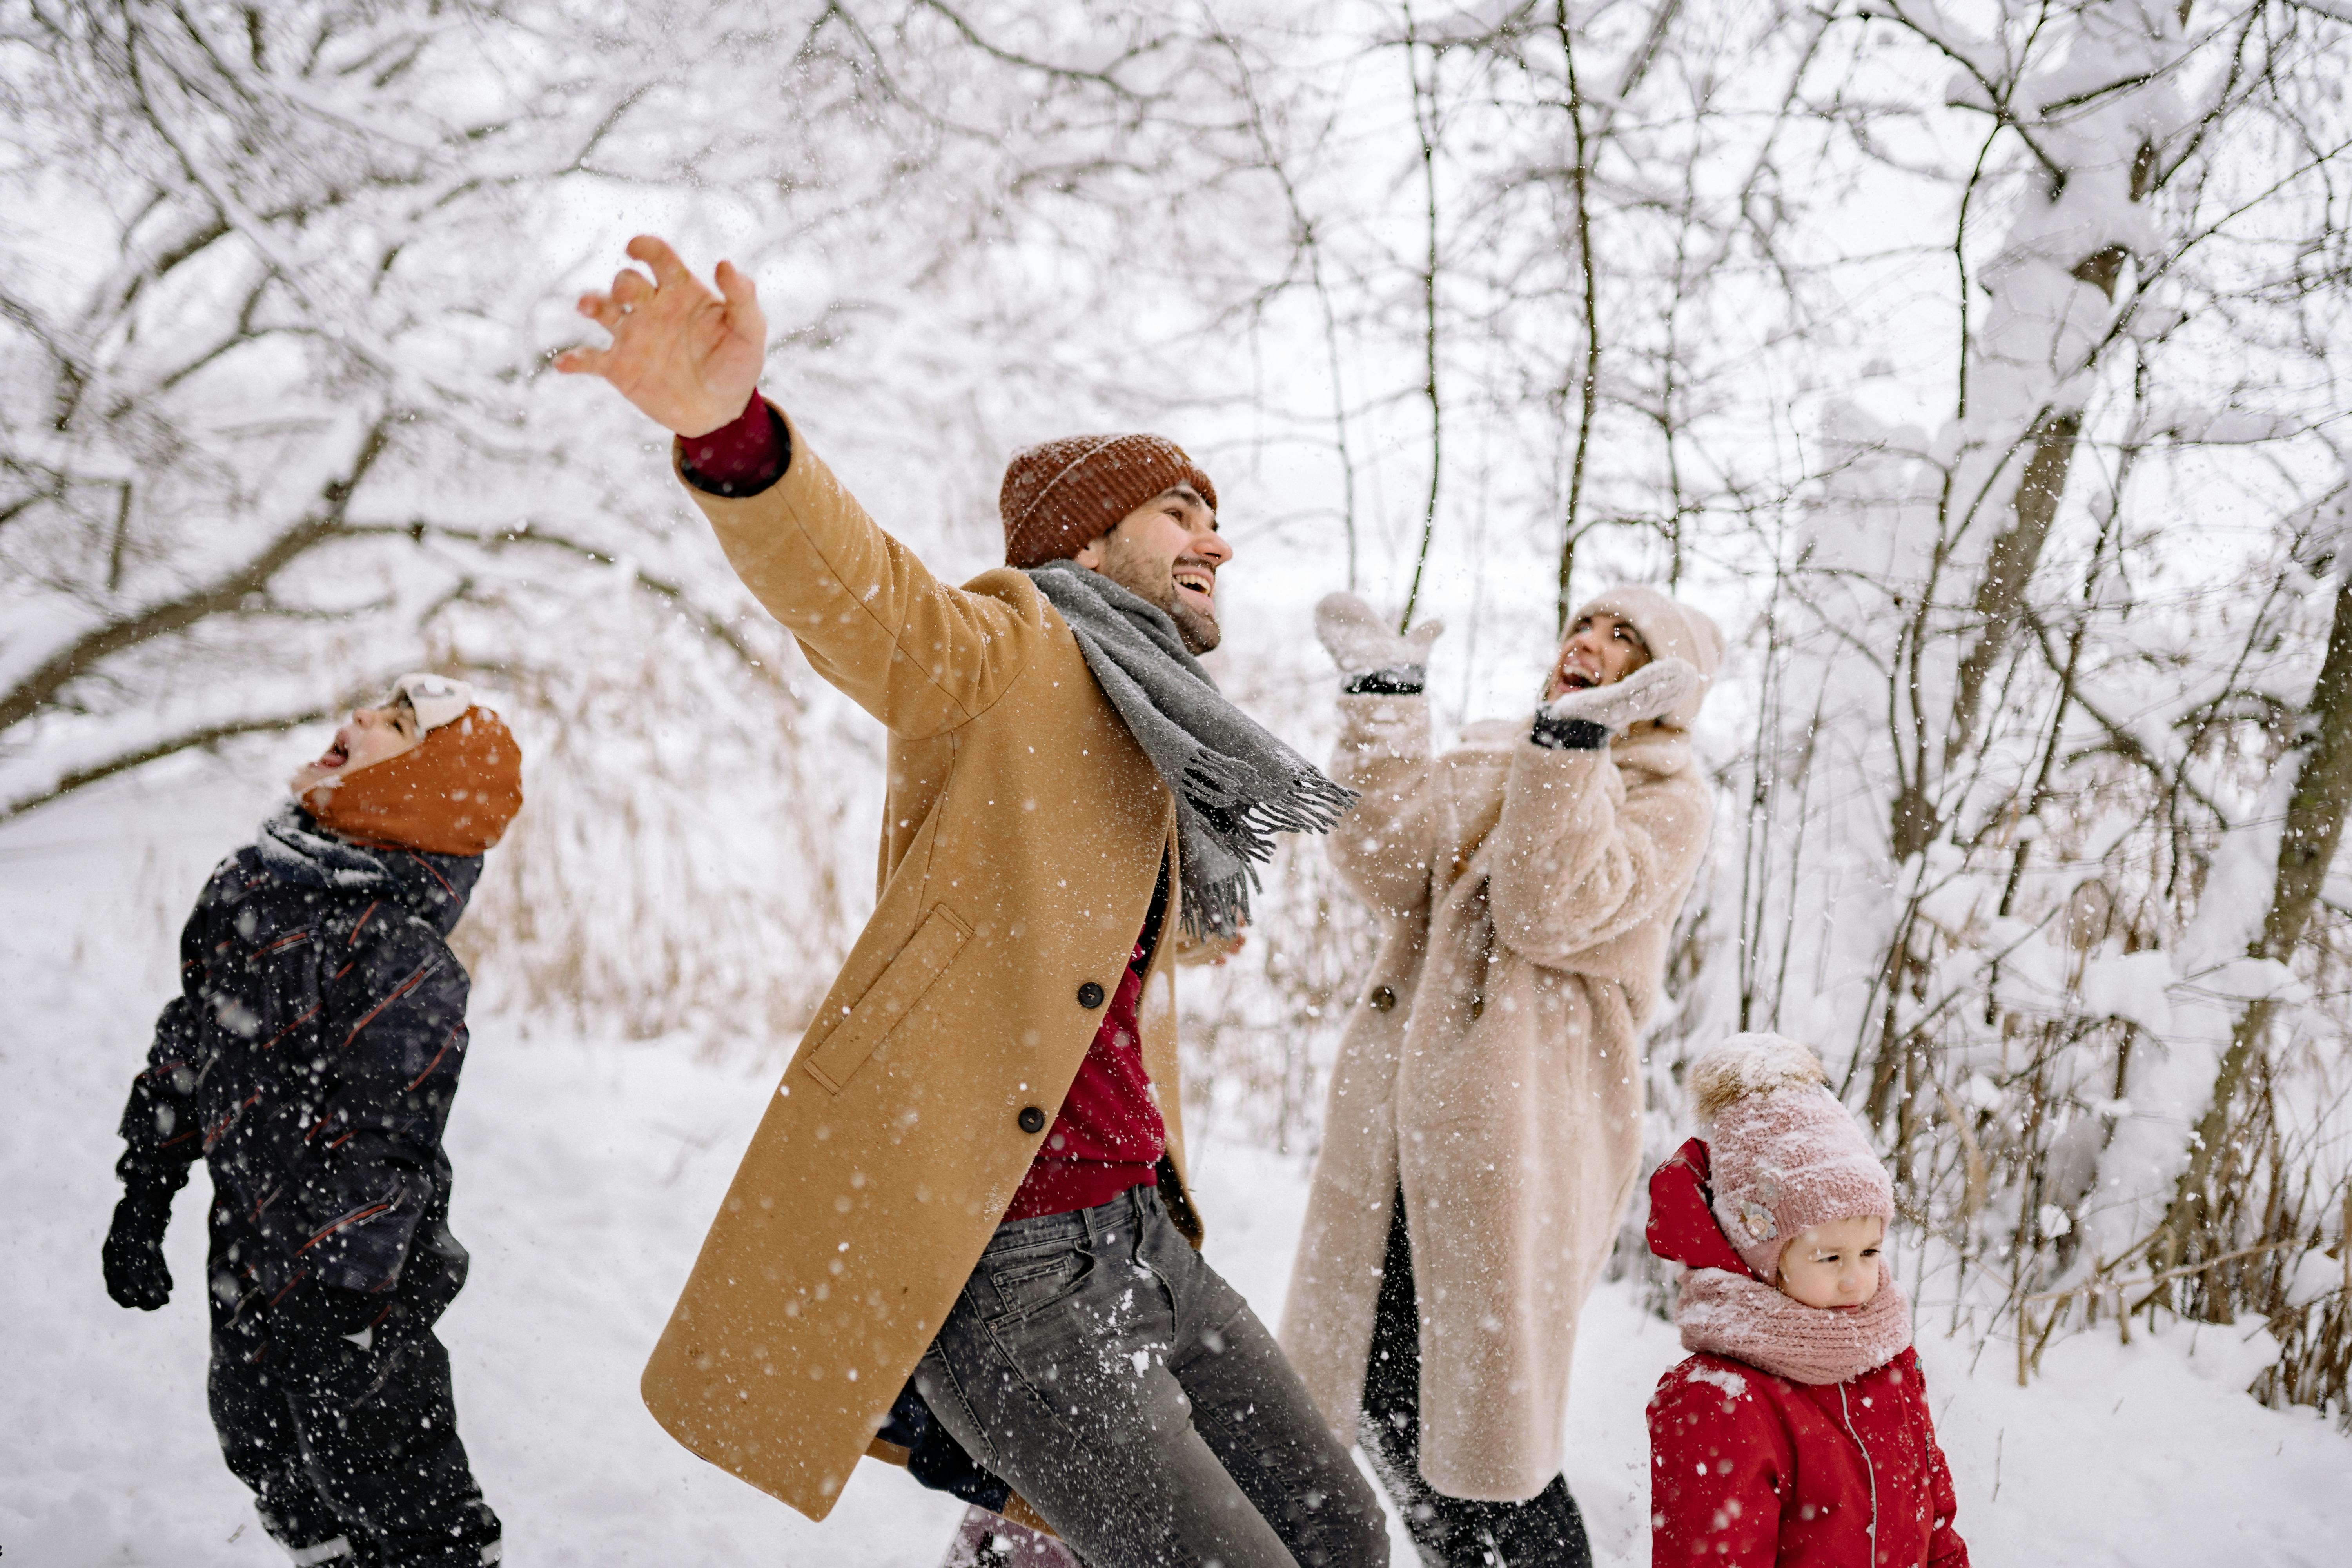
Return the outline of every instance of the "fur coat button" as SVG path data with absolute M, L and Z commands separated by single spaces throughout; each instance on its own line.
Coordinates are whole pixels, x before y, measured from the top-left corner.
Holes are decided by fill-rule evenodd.
M 1374 1010 L 1384 1013 L 1392 1009 L 1397 1000 L 1392 987 L 1382 985 L 1374 989 L 1370 994 L 1368 1000 Z
M 1045 1125 L 1045 1117 L 1041 1109 L 1031 1105 L 1021 1110 L 1017 1117 L 1017 1124 L 1023 1132 L 1034 1135 L 1043 1131 Z
M 1484 1006 L 1484 1000 L 1483 995 L 1475 995 L 1471 1000 L 1469 1009 L 1469 1016 L 1474 1021 L 1482 1016 Z
M 1092 1010 L 1101 1005 L 1105 999 L 1105 989 L 1097 982 L 1087 981 L 1078 987 L 1076 994 L 1078 1005 L 1084 1009 Z

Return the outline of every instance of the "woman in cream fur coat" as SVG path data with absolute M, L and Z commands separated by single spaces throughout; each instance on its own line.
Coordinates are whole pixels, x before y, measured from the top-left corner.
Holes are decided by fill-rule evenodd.
M 1577 1317 L 1605 1261 L 1640 1168 L 1641 1029 L 1658 999 L 1671 927 L 1696 877 L 1708 839 L 1713 805 L 1686 733 L 1722 655 L 1722 636 L 1708 617 L 1657 591 L 1633 585 L 1605 594 L 1579 611 L 1554 662 L 1535 720 L 1474 724 L 1455 750 L 1434 752 L 1422 677 L 1435 623 L 1399 637 L 1354 595 L 1331 595 L 1318 608 L 1318 630 L 1346 679 L 1332 777 L 1364 795 L 1331 839 L 1338 869 L 1382 922 L 1381 953 L 1345 1031 L 1280 1340 L 1336 1430 L 1361 1441 L 1429 1564 L 1590 1563 L 1581 1520 L 1560 1476 L 1560 1442 Z

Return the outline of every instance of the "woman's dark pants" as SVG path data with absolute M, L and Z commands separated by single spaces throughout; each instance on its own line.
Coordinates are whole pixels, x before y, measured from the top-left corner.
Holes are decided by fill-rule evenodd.
M 1402 1194 L 1399 1192 L 1389 1232 L 1363 1397 L 1362 1442 L 1376 1471 L 1427 1563 L 1454 1568 L 1590 1568 L 1592 1559 L 1580 1513 L 1562 1477 L 1556 1477 L 1536 1497 L 1522 1502 L 1498 1502 L 1454 1498 L 1437 1492 L 1420 1471 L 1419 1344 L 1418 1315 Z

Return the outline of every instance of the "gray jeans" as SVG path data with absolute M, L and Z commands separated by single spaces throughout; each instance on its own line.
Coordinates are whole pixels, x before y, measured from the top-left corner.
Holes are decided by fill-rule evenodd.
M 1150 1186 L 1087 1210 L 1009 1222 L 999 1227 L 915 1376 L 929 1409 L 974 1458 L 1012 1485 L 1092 1568 L 1382 1568 L 1390 1555 L 1380 1504 L 1260 1321 L 1174 1227 Z

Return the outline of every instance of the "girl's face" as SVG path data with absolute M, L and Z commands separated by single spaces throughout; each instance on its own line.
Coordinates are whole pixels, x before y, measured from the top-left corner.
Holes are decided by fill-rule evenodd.
M 1820 1309 L 1861 1306 L 1877 1294 L 1885 1220 L 1879 1215 L 1857 1215 L 1827 1222 L 1798 1233 L 1783 1252 L 1778 1284 L 1782 1292 L 1805 1305 Z
M 330 746 L 319 758 L 298 770 L 289 782 L 293 794 L 299 799 L 324 784 L 331 784 L 356 770 L 396 756 L 420 743 L 424 731 L 410 703 L 403 696 L 383 705 L 354 710 L 347 722 L 338 730 Z
M 1643 667 L 1650 658 L 1649 650 L 1631 622 L 1605 611 L 1580 617 L 1570 628 L 1548 679 L 1543 700 L 1551 701 L 1568 691 L 1614 683 Z

